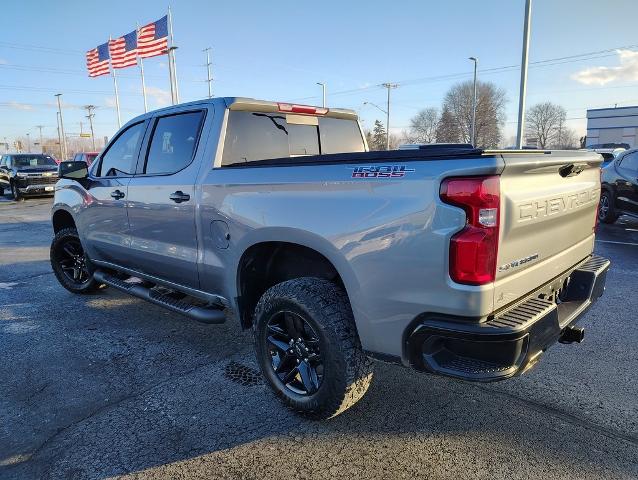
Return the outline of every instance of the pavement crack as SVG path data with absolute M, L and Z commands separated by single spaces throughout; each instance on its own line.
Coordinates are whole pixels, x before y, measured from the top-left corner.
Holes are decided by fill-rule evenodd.
M 156 388 L 175 380 L 177 376 L 172 376 L 155 383 L 137 392 L 125 396 L 117 400 L 102 406 L 92 411 L 86 415 L 72 422 L 65 426 L 59 428 L 51 435 L 42 442 L 31 454 L 27 454 L 29 459 L 24 463 L 30 462 L 60 436 L 66 432 L 100 414 L 104 412 L 115 408 L 128 401 L 146 394 Z M 185 371 L 179 374 L 179 378 L 193 374 L 200 369 L 213 364 L 219 363 L 219 360 L 198 365 L 191 369 Z
M 593 431 L 613 440 L 618 440 L 626 442 L 638 447 L 638 436 L 616 430 L 593 422 L 587 419 L 564 411 L 552 406 L 511 393 L 481 385 L 475 385 L 475 388 L 487 393 L 499 395 L 522 403 L 541 413 L 549 414 L 573 425 Z

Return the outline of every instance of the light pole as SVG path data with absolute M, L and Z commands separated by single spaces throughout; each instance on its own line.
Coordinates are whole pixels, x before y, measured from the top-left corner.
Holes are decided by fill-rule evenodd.
M 321 86 L 322 88 L 322 93 L 323 101 L 322 105 L 324 109 L 326 106 L 326 84 L 323 82 L 316 82 L 316 84 Z
M 38 125 L 34 127 L 39 129 L 39 138 L 41 150 L 41 153 L 44 153 L 44 146 L 43 142 L 42 129 L 45 127 L 42 125 Z
M 211 66 L 210 55 L 211 47 L 208 47 L 203 50 L 206 54 L 207 79 L 208 87 L 208 98 L 212 98 L 212 85 Z
M 67 149 L 66 144 L 66 138 L 64 129 L 62 113 L 61 104 L 61 98 L 60 98 L 63 95 L 60 93 L 54 95 L 57 97 L 58 109 L 60 127 L 61 143 L 61 153 L 62 157 L 61 161 L 66 160 Z
M 97 150 L 96 149 L 92 118 L 96 115 L 91 111 L 95 109 L 95 105 L 86 105 L 84 108 L 86 109 L 88 113 L 85 117 L 89 120 L 91 133 L 92 145 L 93 151 Z
M 476 122 L 477 100 L 477 72 L 478 58 L 474 57 L 469 57 L 469 61 L 470 60 L 474 62 L 474 69 L 473 92 L 473 104 L 472 109 L 471 132 L 471 144 L 476 147 Z
M 525 114 L 526 88 L 527 84 L 528 61 L 529 43 L 531 24 L 531 8 L 532 0 L 526 0 L 525 18 L 524 22 L 523 43 L 522 54 L 520 87 L 519 100 L 518 125 L 517 130 L 517 148 L 522 150 L 523 141 Z
M 386 83 L 381 84 L 387 89 L 387 108 L 386 115 L 387 119 L 386 126 L 386 150 L 389 150 L 390 126 L 390 93 L 391 89 L 398 87 L 398 84 Z

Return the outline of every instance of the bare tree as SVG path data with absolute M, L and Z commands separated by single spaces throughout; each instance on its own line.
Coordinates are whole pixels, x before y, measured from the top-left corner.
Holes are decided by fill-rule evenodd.
M 542 149 L 553 147 L 563 148 L 565 134 L 566 112 L 564 108 L 550 102 L 543 102 L 533 106 L 526 112 L 526 133 L 528 138 L 536 138 L 538 147 Z
M 470 143 L 471 139 L 473 96 L 473 81 L 466 81 L 455 85 L 448 91 L 444 99 L 441 117 L 437 131 L 437 141 Z M 506 95 L 504 89 L 500 88 L 489 82 L 478 82 L 477 89 L 476 136 L 476 145 L 483 148 L 499 146 L 501 138 L 501 130 L 504 123 L 505 113 Z
M 436 142 L 436 132 L 439 122 L 440 116 L 437 108 L 429 107 L 418 112 L 410 121 L 410 126 L 408 132 L 404 136 L 406 143 L 422 143 L 427 144 Z

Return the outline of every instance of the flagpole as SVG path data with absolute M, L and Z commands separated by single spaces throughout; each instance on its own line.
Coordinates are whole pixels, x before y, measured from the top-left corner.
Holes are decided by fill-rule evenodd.
M 142 88 L 144 103 L 144 112 L 147 113 L 148 111 L 146 91 L 145 80 L 144 74 L 143 59 L 136 54 L 136 56 L 139 62 L 140 71 L 141 75 Z M 136 42 L 139 41 L 139 25 L 136 25 Z
M 115 95 L 118 124 L 118 129 L 121 128 L 121 121 L 120 108 L 119 97 L 118 88 L 115 69 L 111 66 L 112 74 L 113 78 Z
M 169 35 L 170 45 L 168 49 L 169 61 L 169 74 L 171 81 L 171 93 L 173 105 L 179 103 L 179 97 L 177 77 L 176 73 L 175 52 L 176 47 L 174 46 L 174 42 L 172 20 L 172 15 L 171 10 L 169 5 L 168 10 L 168 19 Z

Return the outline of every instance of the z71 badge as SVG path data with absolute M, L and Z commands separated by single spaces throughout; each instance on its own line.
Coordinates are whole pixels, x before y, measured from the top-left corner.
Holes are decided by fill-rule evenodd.
M 352 172 L 351 178 L 402 178 L 408 173 L 415 172 L 415 169 L 410 169 L 403 165 L 381 165 L 379 166 L 370 166 L 348 167 Z

